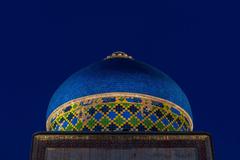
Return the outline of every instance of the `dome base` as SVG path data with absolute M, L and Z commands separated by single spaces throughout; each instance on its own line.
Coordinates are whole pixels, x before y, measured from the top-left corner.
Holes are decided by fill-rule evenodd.
M 116 92 L 112 93 L 106 93 L 93 95 L 72 100 L 58 107 L 48 118 L 46 127 L 48 131 L 77 131 L 90 133 L 95 132 L 151 132 L 174 131 L 191 131 L 193 127 L 192 121 L 189 115 L 180 107 L 173 103 L 163 99 L 147 95 L 135 93 Z

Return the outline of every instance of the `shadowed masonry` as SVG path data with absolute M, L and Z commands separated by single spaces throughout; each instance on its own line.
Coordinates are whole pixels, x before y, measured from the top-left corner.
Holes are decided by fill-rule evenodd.
M 129 160 L 193 160 L 209 160 L 213 159 L 212 154 L 212 147 L 209 135 L 202 133 L 194 133 L 182 134 L 178 133 L 156 134 L 138 134 L 140 133 L 132 134 L 93 134 L 67 133 L 52 133 L 40 133 L 35 135 L 33 141 L 32 160 Z
M 197 152 L 197 148 L 135 148 L 123 149 L 96 148 L 47 148 L 46 153 L 46 160 L 198 160 Z

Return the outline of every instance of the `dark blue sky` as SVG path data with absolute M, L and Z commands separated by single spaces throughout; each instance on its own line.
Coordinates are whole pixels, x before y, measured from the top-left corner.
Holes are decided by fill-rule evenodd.
M 1 26 L 0 35 L 0 69 L 1 73 L 0 84 L 1 110 L 1 159 L 14 159 L 23 160 L 28 158 L 31 144 L 31 137 L 34 132 L 45 130 L 45 116 L 48 104 L 52 94 L 63 81 L 74 72 L 83 67 L 102 59 L 113 51 L 121 50 L 129 53 L 136 59 L 146 62 L 160 69 L 169 75 L 182 87 L 189 99 L 192 107 L 195 131 L 205 131 L 212 134 L 214 143 L 215 155 L 217 160 L 237 159 L 240 144 L 239 135 L 239 95 L 240 85 L 239 70 L 240 66 L 239 57 L 239 13 L 237 5 L 229 2 L 213 1 L 170 1 L 158 3 L 126 2 L 102 2 L 67 3 L 48 1 L 47 3 L 30 1 L 6 2 L 1 2 L 0 9 Z

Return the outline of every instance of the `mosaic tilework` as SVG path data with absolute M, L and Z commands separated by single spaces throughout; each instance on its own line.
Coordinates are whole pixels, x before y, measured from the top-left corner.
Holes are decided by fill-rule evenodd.
M 163 100 L 158 99 L 158 101 L 150 99 L 147 97 L 121 96 L 119 95 L 117 96 L 108 96 L 89 99 L 78 99 L 59 107 L 59 108 L 52 113 L 48 119 L 47 124 L 47 130 L 52 131 L 71 131 L 94 132 L 150 132 L 173 131 L 188 131 L 192 130 L 192 124 L 191 120 L 187 114 L 182 110 L 178 108 L 173 104 Z

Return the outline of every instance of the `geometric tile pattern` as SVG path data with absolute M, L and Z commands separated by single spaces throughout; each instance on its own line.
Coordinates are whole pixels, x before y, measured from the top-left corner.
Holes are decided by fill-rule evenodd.
M 167 101 L 158 99 L 158 101 L 150 99 L 145 97 L 123 96 L 112 96 L 108 96 L 86 99 L 78 99 L 63 105 L 53 113 L 49 116 L 47 123 L 47 131 L 77 131 L 90 133 L 93 132 L 153 132 L 176 131 L 192 131 L 192 125 L 191 120 L 187 114 L 180 108 L 173 104 Z

